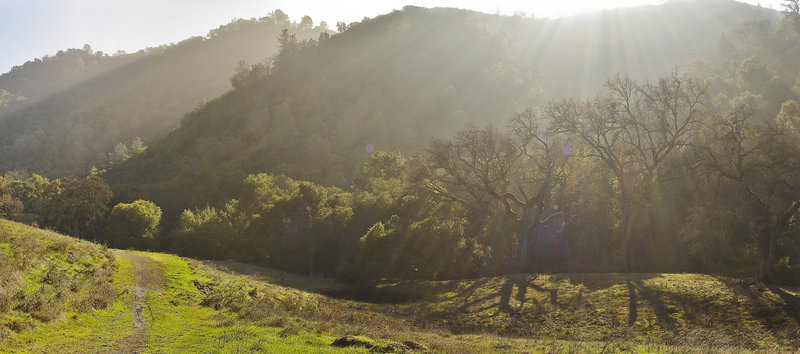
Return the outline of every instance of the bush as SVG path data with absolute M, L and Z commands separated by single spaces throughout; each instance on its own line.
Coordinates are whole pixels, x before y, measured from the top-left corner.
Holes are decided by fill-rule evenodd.
M 111 212 L 105 234 L 106 240 L 112 245 L 116 247 L 123 248 L 156 249 L 159 244 L 159 226 L 162 214 L 161 209 L 152 202 L 143 200 L 137 200 L 132 203 L 120 203 L 115 206 Z

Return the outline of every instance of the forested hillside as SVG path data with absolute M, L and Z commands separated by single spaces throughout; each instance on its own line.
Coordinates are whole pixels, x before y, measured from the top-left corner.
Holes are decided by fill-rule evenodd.
M 780 13 L 727 1 L 697 1 L 613 11 L 558 20 L 495 16 L 462 10 L 409 8 L 357 23 L 337 24 L 340 33 L 303 41 L 286 28 L 277 35 L 278 51 L 269 62 L 238 66 L 230 79 L 232 89 L 186 114 L 179 127 L 146 150 L 137 143 L 136 153 L 86 177 L 48 180 L 36 174 L 10 173 L 0 180 L 0 209 L 5 217 L 31 220 L 70 234 L 125 248 L 165 249 L 200 258 L 233 259 L 300 273 L 320 273 L 351 282 L 368 283 L 381 279 L 446 279 L 525 272 L 641 271 L 751 274 L 765 280 L 800 282 L 800 245 L 796 241 L 800 203 L 800 110 L 797 80 L 800 64 L 789 59 L 800 47 L 800 16 L 789 10 L 776 22 L 748 20 L 777 17 Z M 559 56 L 571 69 L 546 61 Z M 589 45 L 597 31 L 599 55 Z M 536 40 L 552 40 L 536 51 Z M 583 67 L 567 60 L 583 57 Z
M 177 127 L 182 116 L 200 101 L 218 96 L 230 88 L 230 79 L 238 62 L 258 63 L 269 59 L 277 50 L 276 35 L 284 28 L 291 28 L 299 38 L 315 38 L 327 29 L 290 23 L 282 12 L 258 19 L 238 20 L 210 31 L 206 36 L 189 38 L 179 43 L 142 50 L 136 53 L 111 55 L 94 51 L 88 45 L 83 48 L 60 51 L 56 55 L 30 61 L 0 76 L 0 92 L 3 96 L 0 109 L 0 170 L 24 169 L 51 177 L 85 174 L 91 167 L 119 161 L 112 153 L 126 157 L 136 136 L 148 144 L 164 136 L 168 131 Z
M 335 25 L 336 33 L 306 16 L 295 24 L 279 9 L 260 19 L 238 20 L 177 44 L 109 56 L 86 47 L 31 61 L 0 77 L 0 351 L 119 351 L 136 352 L 213 351 L 416 352 L 797 351 L 800 338 L 800 133 L 800 0 L 786 0 L 781 12 L 727 0 L 679 0 L 553 19 L 485 14 L 462 9 L 406 7 L 377 17 Z
M 654 79 L 692 61 L 719 57 L 717 45 L 723 33 L 732 32 L 744 21 L 778 20 L 778 12 L 729 1 L 701 1 L 697 2 L 671 2 L 663 5 L 609 11 L 556 20 L 488 15 L 457 9 L 425 9 L 412 7 L 350 25 L 346 31 L 312 45 L 283 38 L 282 51 L 270 68 L 258 66 L 238 73 L 235 90 L 188 113 L 179 128 L 144 155 L 110 171 L 105 177 L 113 184 L 134 184 L 171 214 L 188 207 L 222 202 L 237 190 L 248 173 L 273 172 L 328 185 L 349 186 L 368 156 L 364 148 L 421 152 L 432 137 L 443 137 L 467 126 L 505 126 L 508 118 L 519 110 L 560 97 L 588 97 L 599 90 L 606 79 L 619 72 L 640 80 Z

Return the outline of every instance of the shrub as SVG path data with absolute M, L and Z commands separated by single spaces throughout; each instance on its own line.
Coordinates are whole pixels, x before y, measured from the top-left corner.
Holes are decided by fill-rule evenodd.
M 159 244 L 159 226 L 162 214 L 161 209 L 152 202 L 143 200 L 137 200 L 131 203 L 118 203 L 112 210 L 109 219 L 105 234 L 106 239 L 111 245 L 122 248 L 156 249 Z

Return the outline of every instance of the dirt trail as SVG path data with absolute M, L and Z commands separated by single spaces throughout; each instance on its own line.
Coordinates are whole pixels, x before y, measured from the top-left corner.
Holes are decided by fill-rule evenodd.
M 120 346 L 121 352 L 130 353 L 139 352 L 145 342 L 147 335 L 147 324 L 145 320 L 146 316 L 152 316 L 146 303 L 145 298 L 147 291 L 155 291 L 160 292 L 163 288 L 164 283 L 162 270 L 158 263 L 152 260 L 147 257 L 126 252 L 119 251 L 115 251 L 115 254 L 124 258 L 131 262 L 134 275 L 135 285 L 128 290 L 132 296 L 128 305 L 133 309 L 134 333 L 130 336 L 124 339 Z

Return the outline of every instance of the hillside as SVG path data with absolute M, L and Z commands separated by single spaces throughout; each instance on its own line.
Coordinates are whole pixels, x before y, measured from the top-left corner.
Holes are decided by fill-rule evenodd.
M 565 274 L 513 276 L 454 281 L 386 283 L 373 288 L 350 288 L 325 279 L 304 277 L 232 262 L 201 262 L 158 253 L 104 250 L 96 245 L 6 221 L 0 222 L 3 257 L 14 254 L 14 270 L 3 269 L 4 309 L 0 318 L 0 351 L 131 351 L 148 352 L 209 350 L 214 351 L 367 351 L 369 347 L 386 351 L 419 351 L 472 352 L 529 350 L 538 351 L 685 351 L 798 350 L 800 296 L 795 289 L 768 287 L 756 281 L 692 274 Z M 79 297 L 104 284 L 114 289 L 104 297 L 106 305 L 86 308 L 74 307 Z M 64 314 L 44 318 L 31 304 L 45 304 L 50 309 L 62 309 Z M 19 295 L 8 297 L 9 291 L 40 294 L 39 300 L 18 304 Z M 342 335 L 353 335 L 351 342 L 355 347 L 337 348 L 331 344 Z M 99 282 L 83 282 L 80 277 L 91 276 Z M 65 275 L 54 277 L 54 270 L 63 270 Z
M 206 35 L 187 39 L 179 43 L 141 50 L 136 53 L 112 56 L 92 51 L 90 47 L 60 51 L 57 55 L 27 62 L 0 76 L 0 92 L 25 98 L 19 101 L 16 97 L 0 110 L 0 171 L 22 169 L 52 177 L 84 174 L 93 166 L 100 166 L 109 162 L 109 155 L 119 143 L 130 146 L 133 137 L 140 137 L 148 144 L 162 137 L 170 130 L 178 126 L 182 116 L 200 101 L 218 96 L 230 88 L 230 79 L 238 62 L 244 60 L 253 64 L 267 60 L 276 52 L 278 32 L 288 27 L 301 39 L 317 37 L 324 28 L 302 28 L 290 23 L 277 23 L 266 17 L 261 19 L 237 20 L 213 30 Z
M 17 332 L 23 332 L 66 318 L 84 316 L 95 311 L 115 308 L 117 295 L 113 282 L 117 283 L 121 280 L 114 274 L 119 272 L 113 254 L 99 245 L 0 219 L 0 338 L 5 339 Z
M 427 9 L 412 7 L 350 25 L 347 30 L 313 46 L 289 45 L 284 61 L 265 71 L 263 67 L 240 73 L 245 79 L 238 88 L 189 112 L 178 128 L 156 144 L 146 153 L 110 170 L 106 177 L 110 184 L 133 184 L 174 218 L 180 210 L 209 203 L 220 204 L 240 189 L 242 179 L 249 173 L 269 172 L 329 185 L 348 186 L 359 173 L 370 149 L 411 153 L 423 151 L 432 137 L 443 137 L 467 126 L 504 126 L 511 113 L 555 98 L 593 95 L 609 77 L 620 71 L 638 80 L 657 78 L 695 58 L 718 58 L 717 44 L 723 33 L 732 31 L 743 22 L 759 20 L 777 21 L 779 12 L 729 1 L 669 2 L 659 6 L 620 9 L 555 20 L 498 16 L 453 9 Z

